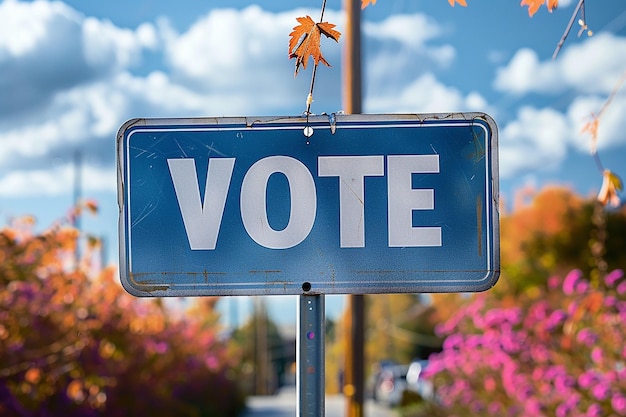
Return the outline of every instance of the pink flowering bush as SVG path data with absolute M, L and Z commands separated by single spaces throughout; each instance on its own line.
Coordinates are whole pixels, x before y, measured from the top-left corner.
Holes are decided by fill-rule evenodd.
M 622 270 L 615 270 L 605 276 L 603 282 L 593 283 L 583 277 L 581 271 L 573 270 L 563 279 L 556 277 L 550 278 L 545 287 L 520 300 L 496 300 L 487 293 L 478 295 L 447 322 L 439 326 L 438 332 L 446 337 L 442 352 L 432 356 L 426 375 L 434 384 L 440 414 L 450 416 L 488 415 L 493 416 L 554 416 L 561 417 L 626 416 L 626 279 Z
M 79 234 L 74 228 L 54 227 L 40 234 L 33 234 L 28 226 L 0 229 L 0 416 L 45 417 L 64 416 L 120 417 L 129 416 L 175 416 L 208 417 L 237 416 L 245 404 L 235 376 L 239 354 L 219 337 L 217 324 L 203 321 L 212 310 L 211 299 L 205 303 L 206 314 L 199 317 L 193 315 L 178 317 L 158 300 L 142 300 L 134 298 L 123 291 L 113 268 L 91 267 L 89 250 L 77 265 L 74 259 L 74 250 Z

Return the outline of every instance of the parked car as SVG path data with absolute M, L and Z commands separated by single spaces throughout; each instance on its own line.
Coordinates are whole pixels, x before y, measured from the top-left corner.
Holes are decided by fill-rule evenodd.
M 372 365 L 372 373 L 366 382 L 366 395 L 370 398 L 376 400 L 376 388 L 381 372 L 386 368 L 392 366 L 397 365 L 397 363 L 391 360 L 382 360 L 377 362 Z
M 428 400 L 433 398 L 433 387 L 431 382 L 424 379 L 422 374 L 428 365 L 428 360 L 415 360 L 409 365 L 406 376 L 406 389 L 418 393 L 423 399 Z
M 409 369 L 409 365 L 390 365 L 382 368 L 375 381 L 374 388 L 374 398 L 376 401 L 391 407 L 399 405 L 402 399 L 403 393 L 407 388 L 407 373 Z

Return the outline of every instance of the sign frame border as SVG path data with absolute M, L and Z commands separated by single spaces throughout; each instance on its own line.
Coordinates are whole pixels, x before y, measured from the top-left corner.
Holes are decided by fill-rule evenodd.
M 499 172 L 498 143 L 498 132 L 496 123 L 488 114 L 477 112 L 464 113 L 390 114 L 362 114 L 350 115 L 338 114 L 311 116 L 209 117 L 171 118 L 137 118 L 128 120 L 118 130 L 116 143 L 119 217 L 118 228 L 120 281 L 125 290 L 134 296 L 145 297 L 221 296 L 242 295 L 284 295 L 414 293 L 420 292 L 429 293 L 478 292 L 487 290 L 495 285 L 500 275 Z M 376 291 L 369 292 L 366 285 L 347 291 L 347 287 L 339 286 L 332 289 L 316 287 L 309 291 L 302 290 L 294 291 L 277 290 L 276 284 L 270 285 L 266 280 L 265 285 L 251 284 L 240 284 L 241 288 L 232 288 L 239 284 L 228 283 L 229 289 L 215 288 L 210 291 L 200 291 L 192 289 L 178 288 L 171 284 L 146 285 L 135 281 L 131 268 L 131 260 L 129 236 L 125 210 L 130 210 L 130 203 L 126 203 L 130 192 L 126 186 L 127 166 L 124 145 L 133 130 L 138 130 L 144 127 L 151 130 L 163 125 L 164 130 L 171 131 L 177 127 L 181 130 L 219 130 L 233 128 L 240 130 L 244 127 L 251 129 L 301 129 L 308 124 L 315 129 L 322 127 L 331 129 L 352 127 L 341 124 L 382 124 L 391 128 L 394 121 L 399 124 L 416 123 L 440 124 L 466 122 L 477 120 L 488 127 L 487 143 L 489 159 L 486 164 L 487 186 L 491 184 L 491 190 L 486 193 L 485 200 L 489 199 L 491 203 L 485 205 L 487 220 L 491 219 L 487 239 L 491 246 L 487 252 L 491 258 L 487 265 L 493 265 L 493 269 L 484 270 L 486 276 L 481 280 L 477 280 L 480 284 L 463 280 L 458 284 L 450 284 L 451 280 L 446 280 L 446 285 L 428 285 L 422 282 L 410 285 L 406 288 L 397 286 L 390 290 L 383 290 L 375 286 Z M 387 271 L 391 273 L 400 271 Z

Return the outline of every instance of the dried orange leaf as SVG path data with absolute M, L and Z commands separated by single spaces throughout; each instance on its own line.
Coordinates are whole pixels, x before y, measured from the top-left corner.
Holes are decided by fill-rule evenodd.
M 558 7 L 558 0 L 547 0 L 546 7 L 547 7 L 549 12 L 551 12 Z
M 330 66 L 321 53 L 321 34 L 338 41 L 341 34 L 333 28 L 337 25 L 326 22 L 315 23 L 308 14 L 306 17 L 300 17 L 296 19 L 300 24 L 294 27 L 290 34 L 289 49 L 290 58 L 296 58 L 295 72 L 293 76 L 296 76 L 301 66 L 306 69 L 307 64 L 309 57 L 313 58 L 315 65 L 317 65 L 321 62 L 328 66 Z
M 604 206 L 608 204 L 614 207 L 618 207 L 620 204 L 620 199 L 617 192 L 623 190 L 623 184 L 619 176 L 607 169 L 605 169 L 603 173 L 603 180 L 601 188 L 597 198 L 600 203 Z
M 339 39 L 341 35 L 340 31 L 334 30 L 335 24 L 333 24 L 326 22 L 322 22 L 317 24 L 317 26 L 322 34 L 338 42 Z
M 83 202 L 85 208 L 92 214 L 97 214 L 98 212 L 98 204 L 96 200 L 90 199 Z
M 528 12 L 531 17 L 538 11 L 541 6 L 545 4 L 549 11 L 552 12 L 558 5 L 558 0 L 521 0 L 521 6 L 528 6 Z
M 581 130 L 581 133 L 589 133 L 591 137 L 591 153 L 594 154 L 596 153 L 598 137 L 599 118 L 592 114 L 593 119 L 585 124 Z
M 364 9 L 369 5 L 372 4 L 376 4 L 376 0 L 362 0 L 361 8 Z

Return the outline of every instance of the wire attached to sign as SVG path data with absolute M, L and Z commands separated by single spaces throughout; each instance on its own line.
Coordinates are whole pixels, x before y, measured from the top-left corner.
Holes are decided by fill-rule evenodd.
M 337 114 L 341 114 L 344 112 L 342 111 L 336 113 L 334 112 L 329 115 L 328 116 L 331 134 L 334 135 L 336 131 L 336 116 Z

